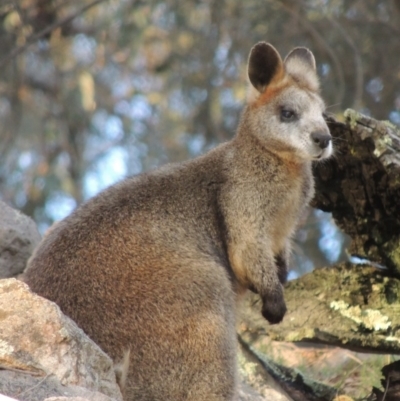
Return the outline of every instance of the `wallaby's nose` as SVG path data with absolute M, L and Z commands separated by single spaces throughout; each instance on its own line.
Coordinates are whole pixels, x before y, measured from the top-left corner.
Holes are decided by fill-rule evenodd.
M 323 149 L 327 148 L 332 138 L 330 134 L 325 132 L 317 131 L 318 132 L 313 132 L 311 135 L 311 137 L 315 144 L 319 146 L 322 150 Z

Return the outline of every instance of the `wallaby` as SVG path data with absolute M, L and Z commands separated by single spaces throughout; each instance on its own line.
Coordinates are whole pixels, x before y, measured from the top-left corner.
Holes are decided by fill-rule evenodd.
M 324 104 L 320 96 L 314 56 L 307 48 L 294 48 L 283 61 L 273 46 L 261 41 L 252 48 L 248 61 L 249 95 L 236 135 L 232 140 L 191 161 L 168 165 L 154 171 L 124 180 L 91 199 L 58 224 L 43 240 L 30 260 L 24 279 L 35 292 L 53 301 L 117 362 L 123 360 L 129 349 L 129 371 L 126 377 L 120 372 L 125 388 L 125 399 L 131 401 L 217 401 L 237 399 L 235 307 L 238 296 L 248 288 L 259 294 L 262 301 L 262 314 L 271 323 L 280 323 L 286 311 L 282 285 L 286 279 L 291 237 L 301 214 L 313 195 L 312 161 L 329 157 L 333 151 L 331 137 L 323 116 Z

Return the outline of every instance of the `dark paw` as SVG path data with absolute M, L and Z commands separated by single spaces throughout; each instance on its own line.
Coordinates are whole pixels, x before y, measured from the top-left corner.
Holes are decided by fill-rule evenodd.
M 281 322 L 287 310 L 285 302 L 283 297 L 272 299 L 274 298 L 266 297 L 263 301 L 262 314 L 265 319 L 272 324 L 276 324 Z
M 279 254 L 275 256 L 275 262 L 277 267 L 278 277 L 281 284 L 285 284 L 287 281 L 288 269 L 286 261 L 283 256 L 282 254 Z
M 248 289 L 253 292 L 253 293 L 258 294 L 258 292 L 256 288 L 251 284 L 249 284 Z

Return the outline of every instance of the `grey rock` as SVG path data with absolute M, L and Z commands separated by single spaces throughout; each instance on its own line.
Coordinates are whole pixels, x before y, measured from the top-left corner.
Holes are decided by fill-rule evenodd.
M 40 241 L 41 237 L 33 220 L 4 203 L 0 201 L 0 278 L 5 278 L 14 277 L 21 273 L 25 268 L 28 259 L 36 246 Z
M 0 393 L 14 398 L 19 401 L 41 401 L 45 400 L 58 401 L 116 401 L 116 399 L 96 391 L 91 391 L 83 387 L 77 386 L 63 386 L 55 376 L 33 376 L 26 372 L 18 371 L 0 370 Z
M 61 397 L 51 397 L 44 400 L 45 401 L 92 401 L 87 398 L 77 397 L 63 397 L 59 396 Z M 97 400 L 92 400 L 95 401 Z
M 15 278 L 0 280 L 0 368 L 6 369 L 0 372 L 0 393 L 16 398 L 22 401 L 41 401 L 47 397 L 61 395 L 82 396 L 90 400 L 107 401 L 111 399 L 122 400 L 122 396 L 115 377 L 113 362 L 74 322 L 63 314 L 57 305 L 31 292 L 26 284 Z M 93 398 L 91 392 L 98 394 Z M 77 387 L 81 388 L 77 394 Z

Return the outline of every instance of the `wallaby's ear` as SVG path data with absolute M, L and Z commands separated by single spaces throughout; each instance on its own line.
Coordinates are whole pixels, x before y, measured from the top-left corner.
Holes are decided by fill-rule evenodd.
M 318 91 L 319 87 L 319 83 L 318 78 L 316 71 L 316 64 L 315 59 L 313 53 L 308 49 L 303 47 L 299 47 L 292 50 L 286 57 L 284 61 L 285 68 L 288 74 L 292 76 L 297 82 L 303 85 L 307 86 L 314 91 Z
M 248 74 L 251 84 L 261 93 L 263 93 L 268 85 L 275 79 L 283 76 L 284 71 L 282 59 L 276 49 L 271 45 L 265 42 L 258 42 L 251 50 L 248 63 Z
M 298 47 L 294 49 L 286 56 L 284 63 L 285 63 L 285 65 L 291 64 L 289 63 L 294 60 L 300 61 L 306 66 L 314 70 L 316 70 L 316 64 L 314 56 L 312 52 L 308 49 L 304 47 Z

